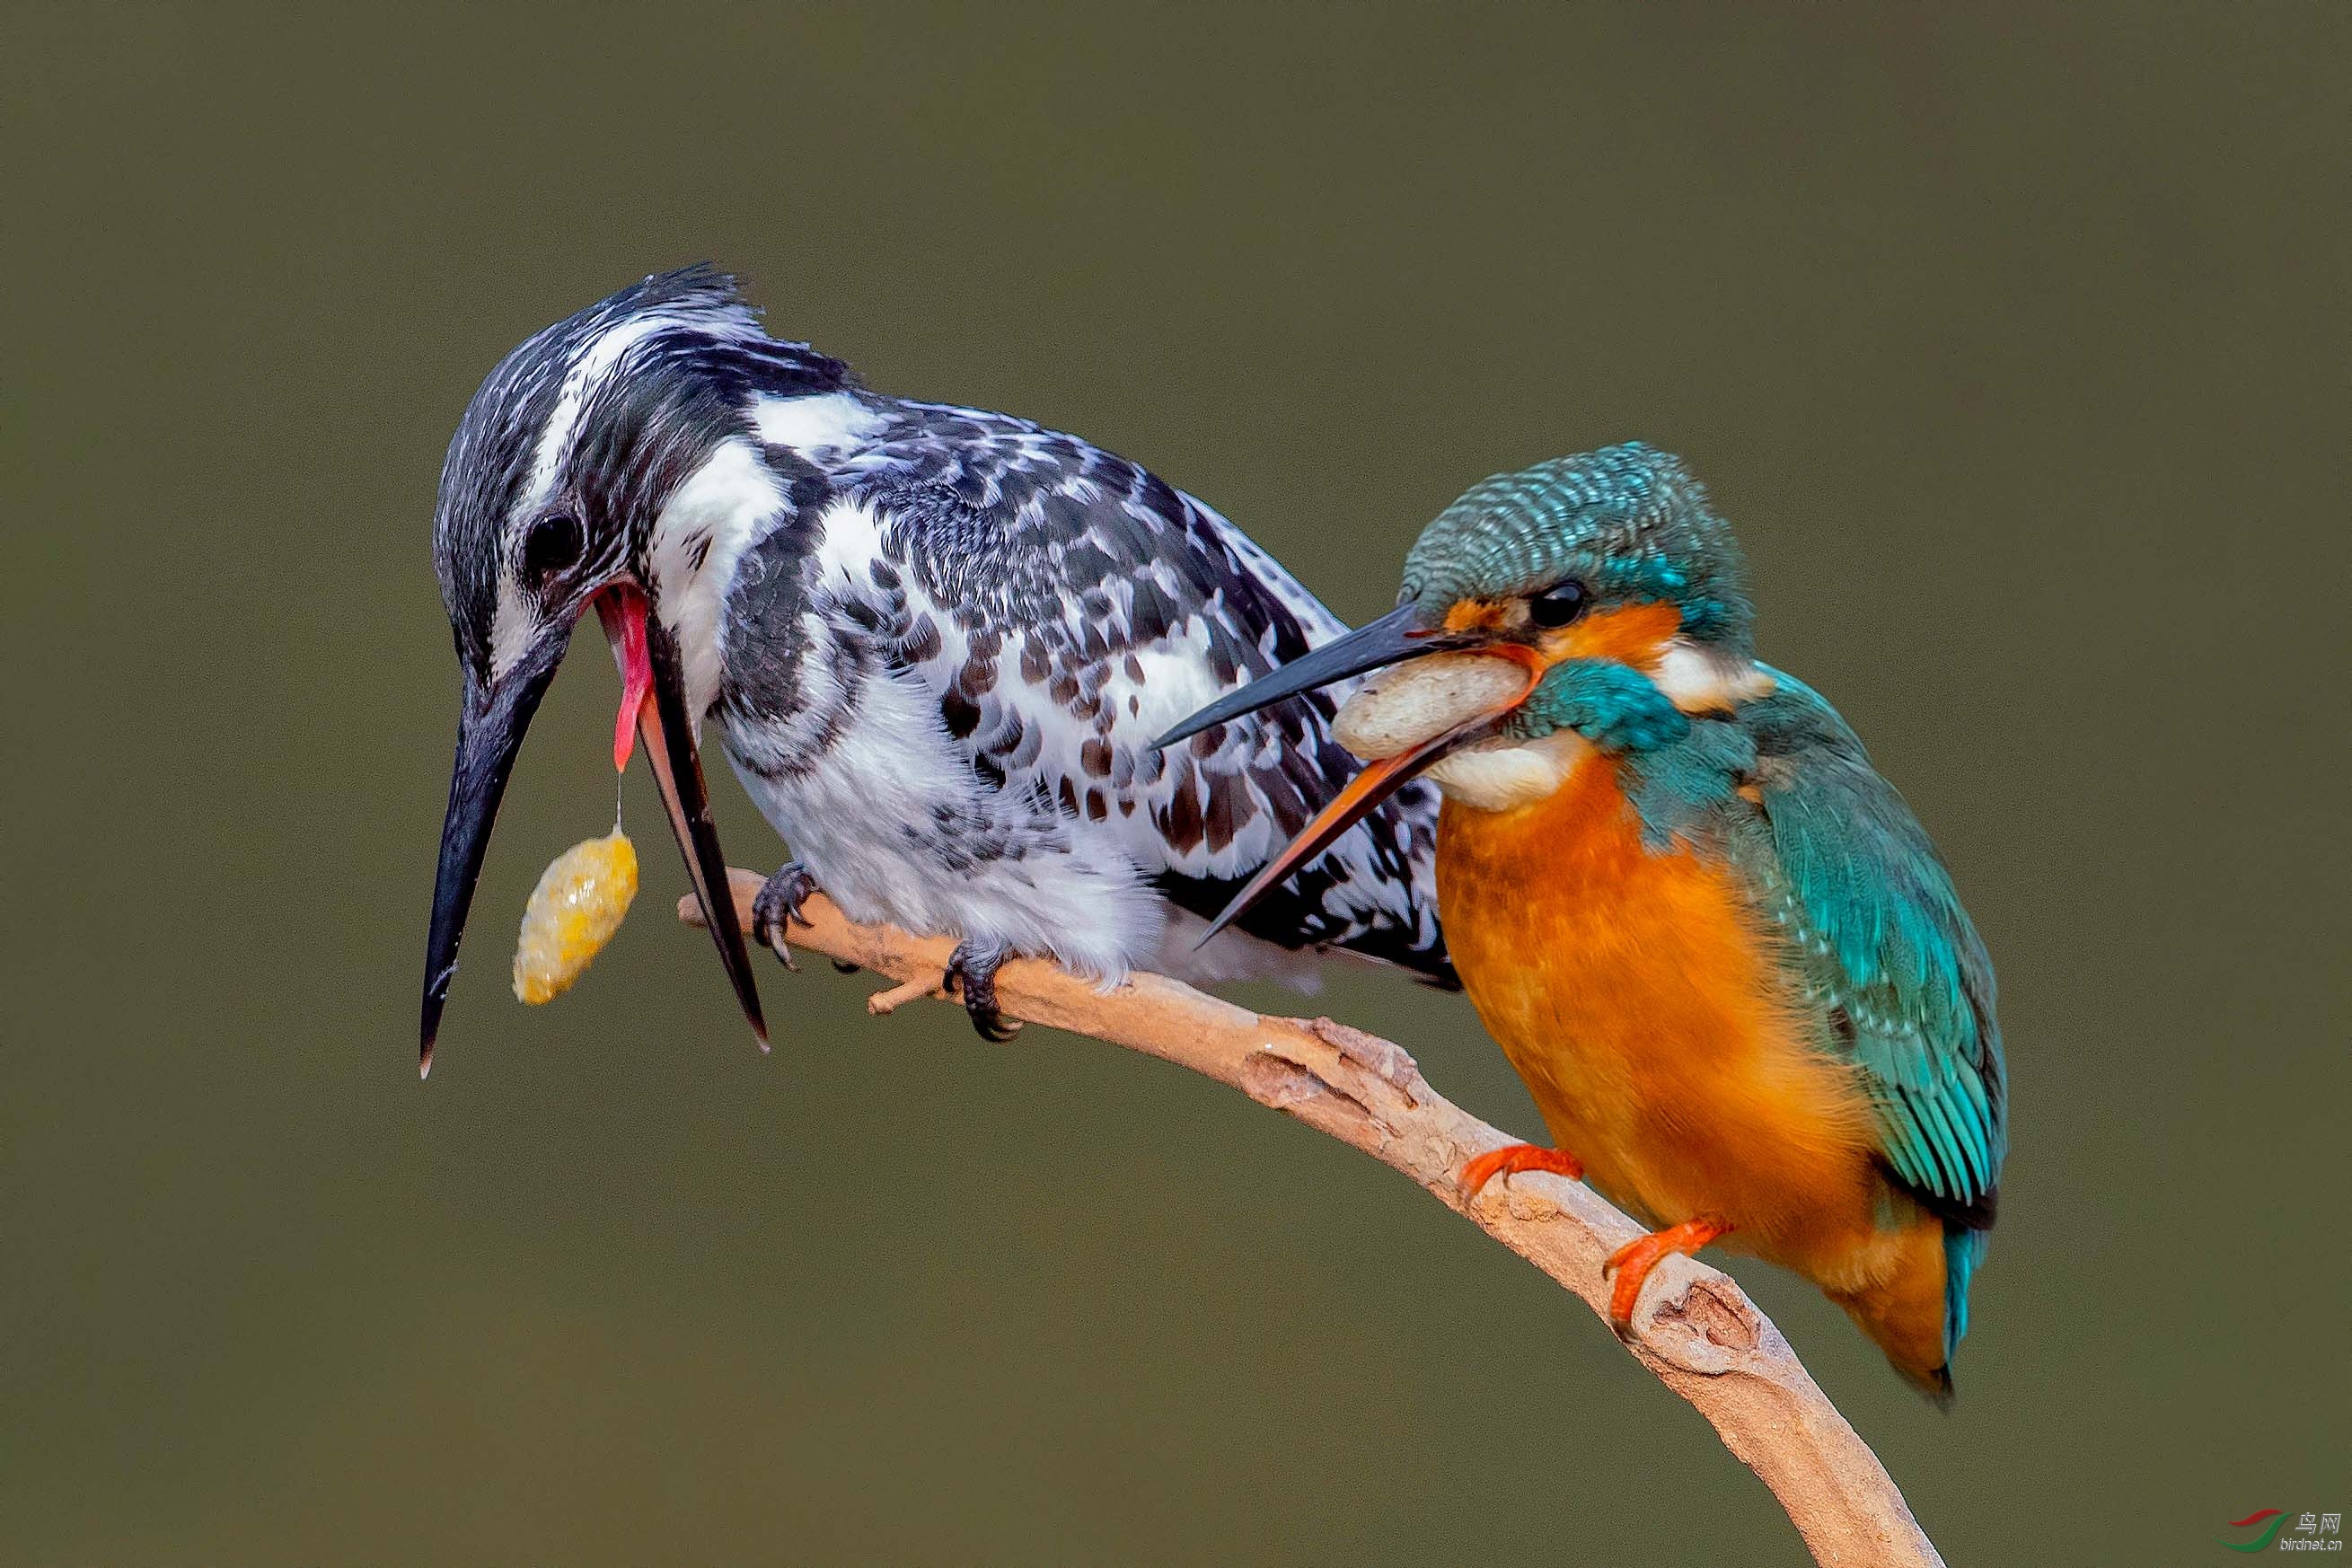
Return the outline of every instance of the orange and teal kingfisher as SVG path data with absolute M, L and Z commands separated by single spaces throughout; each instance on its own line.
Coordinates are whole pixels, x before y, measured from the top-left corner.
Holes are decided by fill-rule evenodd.
M 1426 773 L 1443 791 L 1436 873 L 1440 917 L 1465 988 L 1534 1099 L 1558 1147 L 1513 1145 L 1470 1161 L 1461 1177 L 1473 1193 L 1496 1175 L 1532 1170 L 1584 1177 L 1661 1228 L 1612 1255 L 1612 1318 L 1629 1326 L 1645 1275 L 1661 1258 L 1718 1241 L 1793 1268 L 1819 1284 L 1918 1386 L 1948 1399 L 1952 1352 L 1967 1329 L 1969 1283 L 1984 1255 L 2006 1143 L 2006 1089 L 1990 963 L 1929 837 L 1837 711 L 1804 683 L 1756 660 L 1740 552 L 1701 487 L 1675 457 L 1631 443 L 1486 479 L 1444 510 L 1411 549 L 1397 610 L 1210 705 L 1161 740 L 1163 745 L 1297 693 L 1378 669 L 1342 708 L 1334 732 L 1369 765 L 1234 899 L 1221 925 L 1409 779 Z

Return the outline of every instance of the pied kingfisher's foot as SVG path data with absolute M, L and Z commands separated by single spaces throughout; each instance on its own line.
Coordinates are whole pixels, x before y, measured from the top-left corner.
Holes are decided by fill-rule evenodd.
M 1717 1215 L 1705 1214 L 1635 1239 L 1612 1252 L 1601 1267 L 1604 1279 L 1614 1276 L 1610 1312 L 1612 1326 L 1622 1334 L 1629 1332 L 1643 1286 L 1653 1268 L 1670 1253 L 1691 1255 L 1736 1227 Z
M 772 950 L 788 969 L 797 970 L 785 938 L 787 922 L 807 923 L 801 913 L 807 899 L 818 889 L 814 877 L 797 860 L 786 864 L 764 882 L 753 903 L 753 939 Z
M 1580 1160 L 1568 1151 L 1517 1142 L 1495 1149 L 1466 1163 L 1459 1176 L 1465 1199 L 1474 1199 L 1491 1179 L 1528 1172 L 1549 1173 L 1573 1180 L 1581 1180 L 1584 1169 Z
M 1017 1021 L 1005 1021 L 999 1010 L 995 982 L 997 972 L 1010 952 L 1002 942 L 982 943 L 968 939 L 960 942 L 951 954 L 940 988 L 952 995 L 960 993 L 971 1022 L 982 1037 L 995 1043 L 1010 1042 L 1024 1026 Z

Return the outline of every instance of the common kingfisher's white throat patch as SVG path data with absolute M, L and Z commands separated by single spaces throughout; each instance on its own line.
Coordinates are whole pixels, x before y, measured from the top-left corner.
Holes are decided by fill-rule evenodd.
M 1563 786 L 1595 748 L 1573 730 L 1562 730 L 1532 742 L 1492 741 L 1456 751 L 1440 759 L 1426 773 L 1448 799 L 1483 811 L 1507 811 L 1541 801 Z

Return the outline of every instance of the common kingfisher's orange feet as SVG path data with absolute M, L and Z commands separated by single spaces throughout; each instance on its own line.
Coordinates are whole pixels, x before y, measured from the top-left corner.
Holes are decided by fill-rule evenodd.
M 1614 1251 L 1603 1263 L 1603 1278 L 1614 1275 L 1610 1312 L 1612 1324 L 1621 1331 L 1629 1330 L 1645 1279 L 1659 1261 L 1671 1253 L 1693 1254 L 1735 1227 L 1717 1215 L 1702 1215 L 1682 1223 L 1639 1237 Z
M 1486 1184 L 1498 1174 L 1509 1175 L 1526 1172 L 1542 1172 L 1561 1175 L 1571 1180 L 1580 1179 L 1584 1172 L 1580 1160 L 1567 1151 L 1518 1142 L 1496 1149 L 1465 1163 L 1460 1176 L 1466 1198 L 1475 1198 Z

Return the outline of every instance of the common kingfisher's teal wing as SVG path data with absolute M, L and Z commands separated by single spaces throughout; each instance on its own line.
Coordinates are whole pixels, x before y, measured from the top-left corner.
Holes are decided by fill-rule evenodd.
M 1740 726 L 1757 745 L 1751 778 L 1757 809 L 1745 830 L 1728 834 L 1728 853 L 1795 944 L 1802 978 L 1865 1078 L 1885 1159 L 1895 1178 L 1947 1223 L 1947 1352 L 1965 1333 L 1968 1279 L 1981 1258 L 2007 1143 L 2005 1078 L 1991 965 L 1939 855 L 1898 792 L 1872 767 L 1861 742 L 1831 705 L 1805 684 L 1776 669 L 1777 691 L 1741 709 Z

